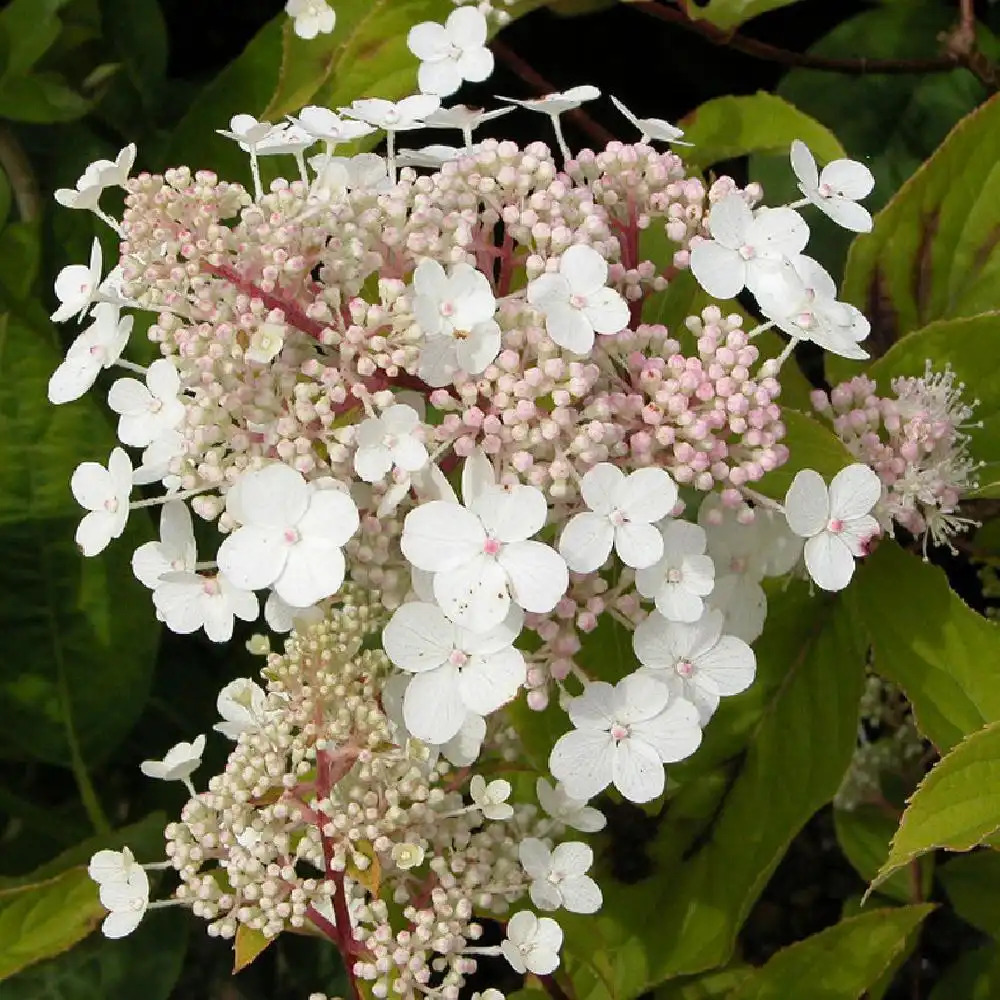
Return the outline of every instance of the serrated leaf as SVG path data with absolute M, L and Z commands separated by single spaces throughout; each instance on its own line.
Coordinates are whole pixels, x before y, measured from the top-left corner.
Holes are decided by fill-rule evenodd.
M 1000 674 L 985 665 L 1000 663 L 1000 628 L 971 609 L 951 590 L 943 571 L 885 539 L 860 567 L 846 594 L 857 624 L 864 628 L 872 644 L 876 672 L 899 685 L 910 700 L 919 730 L 944 752 L 965 736 L 1000 718 Z
M 727 1000 L 782 1000 L 801 995 L 803 987 L 807 983 L 809 1000 L 857 1000 L 879 977 L 906 943 L 909 935 L 935 907 L 927 904 L 870 912 L 841 922 L 815 935 L 780 950 L 761 968 L 730 994 Z
M 874 889 L 893 872 L 931 850 L 969 851 L 1000 828 L 1000 723 L 993 723 L 970 735 L 937 763 L 923 780 L 910 799 L 892 843 L 888 857 L 871 885 Z
M 233 948 L 234 952 L 234 961 L 233 974 L 238 973 L 251 964 L 276 938 L 265 936 L 263 932 L 241 922 L 237 927 Z
M 48 881 L 0 891 L 0 941 L 5 942 L 0 954 L 0 980 L 4 980 L 32 964 L 61 953 L 70 948 L 93 930 L 104 915 L 104 909 L 99 901 L 97 887 L 88 876 L 85 868 L 74 868 Z
M 774 152 L 787 153 L 793 140 L 802 139 L 822 162 L 844 156 L 844 150 L 837 138 L 827 128 L 780 97 L 764 92 L 748 96 L 727 96 L 713 99 L 696 108 L 679 123 L 685 129 L 685 138 L 694 144 L 693 148 L 685 148 L 682 154 L 685 163 L 692 169 L 702 170 L 718 162 L 755 153 Z
M 369 865 L 364 869 L 354 863 L 353 858 L 349 859 L 347 869 L 349 875 L 363 886 L 374 896 L 378 896 L 381 883 L 381 867 L 379 859 L 370 841 L 362 840 L 355 845 L 357 853 L 361 854 L 369 860 Z
M 1000 307 L 1000 212 L 996 207 L 1000 198 L 1000 170 L 996 169 L 1000 150 L 1000 97 L 994 97 L 960 122 L 933 155 L 899 191 L 877 218 L 872 233 L 858 237 L 852 244 L 845 274 L 843 295 L 873 319 L 873 346 L 883 351 L 903 334 L 940 319 L 970 316 Z

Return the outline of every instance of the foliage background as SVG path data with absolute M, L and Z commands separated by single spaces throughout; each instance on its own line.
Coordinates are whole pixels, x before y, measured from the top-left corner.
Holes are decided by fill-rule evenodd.
M 182 912 L 156 912 L 124 943 L 90 934 L 101 914 L 80 866 L 97 847 L 129 843 L 142 860 L 159 856 L 163 825 L 181 803 L 179 788 L 142 779 L 138 762 L 212 726 L 216 691 L 228 680 L 258 669 L 239 637 L 227 648 L 161 631 L 127 564 L 130 551 L 153 532 L 148 518 L 133 518 L 129 535 L 98 560 L 81 560 L 71 541 L 78 513 L 67 488 L 72 466 L 109 450 L 112 426 L 96 400 L 56 411 L 45 402 L 45 384 L 68 338 L 49 324 L 52 279 L 64 263 L 85 260 L 95 233 L 111 259 L 115 247 L 90 214 L 56 210 L 50 192 L 73 183 L 87 164 L 135 140 L 141 169 L 183 162 L 245 177 L 244 157 L 213 132 L 238 111 L 279 114 L 305 104 L 405 93 L 413 74 L 401 42 L 409 23 L 448 12 L 448 0 L 340 0 L 337 32 L 310 50 L 289 39 L 277 0 L 11 0 L 0 14 L 0 817 L 0 998 L 287 999 L 339 991 L 339 961 L 314 943 L 287 935 L 234 979 L 231 954 Z M 944 573 L 890 544 L 871 558 L 843 599 L 808 601 L 804 586 L 772 595 L 773 616 L 757 648 L 762 674 L 753 689 L 719 714 L 699 755 L 670 773 L 677 786 L 658 812 L 606 800 L 610 824 L 597 843 L 608 905 L 602 918 L 567 930 L 587 947 L 565 958 L 578 1000 L 625 1000 L 654 991 L 657 1000 L 877 997 L 942 1000 L 1000 996 L 1000 863 L 989 848 L 948 860 L 915 849 L 862 910 L 860 896 L 885 861 L 901 807 L 920 773 L 888 775 L 882 804 L 847 813 L 828 805 L 850 760 L 866 659 L 906 690 L 928 739 L 942 752 L 1000 715 L 1000 638 L 984 616 L 995 603 L 1000 544 L 988 473 L 973 512 L 986 523 L 959 555 L 933 553 Z M 828 3 L 816 0 L 717 0 L 689 7 L 704 32 L 649 16 L 642 3 L 562 0 L 523 16 L 502 33 L 497 76 L 458 95 L 470 105 L 591 82 L 642 114 L 687 120 L 696 166 L 763 181 L 771 204 L 793 195 L 786 157 L 791 138 L 805 136 L 825 160 L 845 152 L 870 164 L 878 179 L 873 208 L 885 205 L 962 118 L 989 98 L 1000 8 L 978 6 L 978 74 L 963 68 L 920 74 L 831 74 L 747 55 L 727 32 L 799 53 L 838 58 L 941 59 L 959 18 L 958 6 L 945 0 Z M 846 290 L 872 316 L 877 354 L 932 321 L 944 324 L 892 349 L 877 370 L 919 374 L 925 355 L 952 362 L 983 399 L 982 457 L 1000 460 L 1000 399 L 995 248 L 1000 212 L 992 166 L 1000 153 L 1000 116 L 994 109 L 961 153 L 950 146 L 918 197 L 900 194 L 869 241 L 852 252 Z M 789 420 L 804 463 L 833 472 L 845 458 L 831 435 L 794 413 Z M 566 126 L 571 147 L 625 132 L 611 105 L 603 101 Z M 850 368 L 799 353 L 802 374 L 789 382 L 790 403 L 807 409 L 807 385 L 849 376 Z M 848 239 L 832 226 L 816 225 L 813 247 L 834 274 L 843 274 Z M 492 133 L 526 141 L 540 136 L 530 115 L 511 115 Z M 665 322 L 687 310 L 682 290 L 660 304 Z M 211 740 L 203 774 L 220 770 L 225 747 Z M 544 747 L 544 718 L 525 721 L 528 743 Z M 964 192 L 994 194 L 972 208 L 951 203 Z M 961 281 L 938 262 L 964 253 Z M 498 967 L 508 991 L 521 984 Z

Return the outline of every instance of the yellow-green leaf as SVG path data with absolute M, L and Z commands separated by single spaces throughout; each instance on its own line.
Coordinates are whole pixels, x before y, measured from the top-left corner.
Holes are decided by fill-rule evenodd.
M 890 848 L 889 856 L 871 885 L 876 887 L 894 872 L 923 854 L 939 848 L 959 852 L 969 850 L 1000 829 L 1000 723 L 992 723 L 968 737 L 937 763 L 921 783 L 910 799 Z
M 260 931 L 240 922 L 237 928 L 234 943 L 234 975 L 250 965 L 276 938 L 266 936 Z
M 34 963 L 62 953 L 88 935 L 99 923 L 105 912 L 99 900 L 97 887 L 83 867 L 71 869 L 49 880 L 0 892 L 0 968 L 0 980 L 5 979 Z

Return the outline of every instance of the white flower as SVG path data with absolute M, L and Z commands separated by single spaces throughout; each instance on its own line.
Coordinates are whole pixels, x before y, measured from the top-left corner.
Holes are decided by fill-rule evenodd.
M 308 162 L 317 173 L 317 178 L 313 185 L 314 189 L 323 188 L 333 192 L 350 190 L 379 191 L 388 189 L 391 185 L 388 174 L 388 168 L 386 159 L 374 153 L 363 153 L 350 157 L 344 157 L 321 154 L 310 158 Z M 345 124 L 362 124 L 355 122 L 345 122 Z
M 741 195 L 731 193 L 712 207 L 708 217 L 708 227 L 713 239 L 700 241 L 691 251 L 690 266 L 694 277 L 711 296 L 722 299 L 734 298 L 745 286 L 754 291 L 763 264 L 800 254 L 809 238 L 808 226 L 798 213 L 789 208 L 762 208 L 753 213 Z
M 305 607 L 335 593 L 343 583 L 346 567 L 342 548 L 359 527 L 358 509 L 348 494 L 338 489 L 322 489 L 306 482 L 300 473 L 282 463 L 274 463 L 260 470 L 244 473 L 227 495 L 227 511 L 241 526 L 225 538 L 216 556 L 220 569 L 237 587 L 253 590 L 271 586 L 288 605 Z
M 101 282 L 102 262 L 102 251 L 100 243 L 95 236 L 92 245 L 89 265 L 70 265 L 62 268 L 54 282 L 54 291 L 61 305 L 49 318 L 54 322 L 63 322 L 73 317 L 81 319 L 85 316 L 94 301 Z
M 398 102 L 375 98 L 354 100 L 349 108 L 340 108 L 341 113 L 388 132 L 409 131 L 425 127 L 424 118 L 439 108 L 441 99 L 433 95 L 419 94 L 405 98 Z
M 836 286 L 831 276 L 814 260 L 803 254 L 788 260 L 773 263 L 759 270 L 753 291 L 761 310 L 767 318 L 796 341 L 807 340 L 832 353 L 855 360 L 866 360 L 870 355 L 859 345 L 870 333 L 870 322 L 856 307 L 836 300 Z
M 47 390 L 49 401 L 58 405 L 78 399 L 92 387 L 101 370 L 111 367 L 120 357 L 128 341 L 134 321 L 132 316 L 121 317 L 118 307 L 109 303 L 100 303 L 94 308 L 93 323 L 75 338 L 64 359 L 50 377 Z
M 390 854 L 397 867 L 403 870 L 408 870 L 420 866 L 424 859 L 424 851 L 421 846 L 409 843 L 394 844 Z
M 293 123 L 277 123 L 267 136 L 254 145 L 254 151 L 258 156 L 279 155 L 287 154 L 292 155 L 297 155 L 302 153 L 317 141 L 310 132 Z M 246 152 L 250 152 L 250 145 L 242 142 L 240 147 Z
M 700 618 L 704 608 L 704 598 L 711 593 L 714 585 L 715 567 L 711 558 L 705 554 L 707 543 L 705 531 L 700 526 L 681 520 L 668 520 L 660 526 L 663 542 L 663 554 L 657 564 L 636 571 L 636 588 L 642 596 L 653 599 L 657 609 L 669 620 L 692 622 Z
M 108 407 L 121 416 L 118 423 L 118 437 L 124 444 L 144 448 L 177 426 L 184 417 L 185 407 L 178 397 L 181 385 L 176 367 L 170 359 L 162 358 L 151 363 L 145 377 L 145 384 L 133 378 L 117 379 L 108 394 Z
M 701 741 L 698 710 L 686 700 L 671 697 L 668 686 L 652 678 L 637 673 L 625 677 L 614 686 L 605 682 L 590 682 L 580 696 L 570 700 L 567 710 L 575 729 L 559 738 L 550 754 L 549 765 L 551 773 L 564 784 L 569 795 L 588 800 L 612 783 L 626 799 L 638 803 L 650 801 L 662 794 L 665 784 L 664 763 L 679 761 L 694 753 Z
M 145 760 L 140 765 L 140 770 L 145 776 L 165 781 L 181 781 L 187 786 L 192 796 L 195 794 L 189 778 L 200 765 L 206 742 L 205 734 L 199 734 L 192 743 L 180 742 L 170 749 L 162 760 Z
M 226 685 L 220 692 L 217 698 L 217 709 L 223 721 L 214 725 L 213 729 L 230 739 L 236 741 L 241 733 L 257 731 L 264 721 L 266 702 L 266 695 L 263 689 L 252 680 L 245 678 L 238 678 Z
M 513 915 L 508 922 L 506 930 L 507 937 L 501 944 L 501 952 L 515 971 L 521 974 L 528 972 L 537 975 L 549 975 L 558 967 L 559 961 L 558 953 L 563 943 L 563 932 L 555 921 L 547 917 L 538 917 L 530 911 L 524 910 Z
M 286 13 L 294 19 L 293 26 L 294 33 L 299 37 L 305 40 L 311 40 L 321 33 L 329 33 L 334 30 L 336 17 L 336 13 L 325 0 L 287 0 L 285 7 Z
M 97 885 L 112 884 L 124 884 L 128 882 L 130 877 L 137 868 L 141 870 L 142 866 L 137 863 L 130 849 L 126 845 L 121 852 L 107 849 L 98 851 L 92 856 L 88 865 L 88 875 Z
M 95 210 L 101 194 L 106 188 L 116 186 L 124 187 L 135 161 L 136 147 L 133 143 L 121 149 L 115 161 L 100 159 L 91 163 L 77 181 L 74 189 L 57 189 L 54 194 L 55 200 L 62 206 L 73 209 Z
M 99 894 L 101 903 L 109 912 L 102 924 L 102 932 L 106 938 L 118 939 L 126 936 L 136 929 L 143 917 L 149 904 L 149 881 L 145 871 L 140 865 L 134 865 L 128 869 L 126 880 L 113 880 L 100 883 Z
M 665 142 L 680 145 L 692 146 L 694 144 L 682 140 L 683 130 L 662 119 L 656 118 L 638 118 L 620 101 L 612 95 L 608 95 L 616 107 L 640 132 L 640 142 L 648 144 L 652 140 Z
M 396 403 L 386 408 L 380 416 L 366 419 L 358 427 L 356 433 L 357 450 L 354 457 L 354 470 L 365 482 L 378 482 L 395 466 L 406 472 L 416 472 L 425 466 L 429 457 L 425 445 L 415 433 L 420 424 L 420 416 L 410 405 Z
M 544 495 L 534 487 L 521 485 L 510 488 L 490 487 L 467 507 L 443 501 L 431 501 L 412 510 L 404 521 L 401 546 L 404 555 L 415 567 L 433 572 L 434 598 L 450 620 L 469 630 L 482 633 L 501 623 L 507 615 L 512 599 L 527 612 L 545 613 L 552 610 L 566 591 L 569 577 L 564 559 L 546 544 L 526 540 L 543 528 L 548 511 Z
M 628 324 L 630 316 L 628 304 L 618 291 L 607 287 L 608 265 L 600 253 L 585 244 L 577 244 L 565 250 L 560 261 L 558 273 L 548 272 L 534 279 L 527 287 L 527 301 L 544 314 L 547 335 L 559 346 L 578 354 L 587 354 L 593 346 L 596 333 L 608 335 L 617 333 Z
M 190 513 L 185 503 L 173 500 L 163 505 L 160 518 L 160 542 L 146 542 L 134 552 L 131 563 L 134 574 L 147 588 L 154 591 L 160 586 L 162 575 L 173 572 L 193 572 L 197 561 L 196 543 Z
M 431 259 L 425 259 L 414 269 L 412 306 L 414 317 L 425 338 L 421 348 L 419 375 L 432 386 L 442 386 L 451 381 L 456 371 L 461 369 L 470 374 L 480 374 L 497 357 L 501 344 L 500 328 L 493 318 L 497 304 L 487 277 L 469 264 L 459 263 L 447 274 L 441 264 Z
M 437 748 L 443 757 L 456 767 L 468 767 L 478 759 L 486 733 L 487 726 L 484 718 L 473 713 L 469 713 L 464 721 L 457 734 L 451 739 Z
M 663 536 L 653 524 L 668 515 L 678 500 L 677 487 L 666 471 L 653 467 L 640 468 L 627 476 L 611 463 L 599 463 L 590 469 L 580 480 L 581 496 L 591 511 L 577 514 L 568 523 L 559 541 L 559 550 L 572 572 L 591 573 L 605 562 L 613 546 L 624 564 L 634 568 L 648 567 L 659 561 L 663 553 Z
M 134 485 L 147 485 L 155 482 L 162 481 L 167 490 L 171 492 L 180 488 L 180 476 L 170 474 L 170 464 L 173 459 L 182 455 L 185 449 L 184 439 L 177 430 L 170 430 L 152 442 L 142 453 L 142 464 L 133 474 Z
M 460 130 L 463 135 L 466 147 L 471 149 L 473 131 L 484 123 L 495 119 L 514 111 L 514 107 L 510 106 L 489 111 L 459 104 L 446 108 L 440 108 L 425 118 L 425 125 L 436 128 L 448 128 Z
M 476 7 L 461 7 L 451 13 L 443 25 L 433 22 L 424 22 L 411 27 L 407 37 L 408 48 L 421 61 L 418 73 L 418 84 L 422 92 L 446 97 L 458 90 L 463 81 L 482 82 L 490 76 L 494 67 L 494 56 L 486 46 L 487 24 L 485 16 Z
M 275 130 L 276 126 L 268 121 L 259 121 L 250 114 L 237 114 L 231 118 L 229 130 L 217 129 L 217 133 L 238 143 L 244 149 L 253 153 L 258 145 L 266 139 Z
M 262 323 L 251 336 L 245 355 L 245 359 L 261 364 L 266 364 L 272 361 L 282 350 L 287 332 L 287 325 L 278 323 Z
M 505 995 L 499 990 L 493 988 L 489 988 L 481 992 L 474 992 L 469 1000 L 506 1000 Z
M 324 141 L 330 146 L 360 138 L 370 134 L 374 131 L 373 127 L 363 122 L 342 118 L 330 109 L 319 106 L 311 105 L 303 108 L 297 116 L 289 116 L 290 120 L 300 128 L 318 140 Z
M 154 604 L 160 617 L 171 631 L 180 634 L 189 634 L 203 627 L 209 639 L 215 642 L 228 642 L 232 636 L 235 616 L 245 621 L 255 621 L 259 612 L 258 599 L 252 591 L 238 587 L 221 572 L 214 575 L 203 575 L 189 571 L 172 572 L 161 576 L 153 595 Z
M 524 871 L 532 879 L 529 894 L 533 904 L 540 909 L 550 911 L 563 907 L 570 912 L 588 914 L 597 912 L 603 901 L 601 890 L 593 879 L 586 874 L 593 863 L 593 850 L 583 842 L 563 842 L 551 851 L 542 840 L 530 837 L 523 840 L 519 847 L 519 858 Z
M 602 95 L 599 89 L 590 85 L 581 85 L 569 89 L 563 92 L 554 92 L 539 98 L 527 99 L 516 99 L 497 95 L 498 99 L 509 103 L 553 117 L 557 117 L 562 114 L 580 107 L 584 103 L 598 98 Z
M 287 633 L 294 627 L 303 625 L 316 623 L 322 620 L 324 616 L 323 609 L 316 604 L 302 607 L 292 606 L 282 599 L 276 592 L 272 591 L 265 602 L 264 611 L 264 618 L 267 624 L 274 632 Z
M 838 591 L 847 586 L 854 572 L 855 558 L 866 555 L 870 541 L 880 533 L 878 522 L 870 513 L 881 497 L 882 488 L 881 479 L 866 465 L 856 463 L 839 471 L 827 487 L 823 479 L 815 470 L 805 469 L 797 473 L 790 486 L 784 502 L 784 511 L 789 526 L 794 533 L 806 539 L 804 550 L 805 565 L 811 577 L 823 590 Z
M 640 623 L 633 634 L 633 645 L 636 655 L 651 676 L 666 682 L 672 694 L 683 697 L 698 708 L 702 726 L 707 723 L 717 707 L 721 696 L 735 695 L 747 689 L 753 681 L 755 673 L 755 657 L 747 643 L 735 636 L 722 634 L 724 617 L 720 611 L 707 611 L 698 621 L 692 623 L 670 622 L 655 611 Z
M 486 819 L 497 821 L 509 819 L 514 813 L 513 807 L 506 801 L 510 796 L 512 788 L 509 782 L 503 779 L 497 779 L 487 783 L 483 776 L 476 774 L 471 780 L 469 790 L 470 797 Z
M 871 171 L 862 163 L 848 159 L 837 159 L 827 164 L 820 173 L 812 153 L 801 140 L 793 140 L 790 151 L 790 161 L 800 189 L 807 199 L 839 225 L 853 232 L 866 233 L 872 229 L 872 218 L 867 209 L 856 203 L 872 191 L 875 181 Z
M 407 687 L 402 707 L 407 730 L 427 743 L 443 744 L 456 735 L 470 712 L 483 717 L 490 714 L 514 698 L 525 680 L 527 668 L 522 653 L 511 645 L 522 629 L 523 616 L 519 609 L 513 608 L 505 621 L 488 631 L 480 633 L 469 632 L 452 624 L 435 604 L 416 602 L 400 605 L 383 631 L 383 647 L 390 660 L 399 668 L 416 675 Z
M 576 799 L 568 795 L 563 784 L 558 781 L 554 788 L 546 779 L 539 777 L 536 782 L 536 795 L 542 808 L 550 817 L 567 826 L 584 833 L 598 832 L 606 826 L 606 818 L 598 809 L 588 806 L 585 800 Z
M 427 168 L 437 170 L 446 162 L 453 160 L 465 155 L 467 151 L 457 147 L 439 144 L 433 144 L 417 149 L 406 149 L 399 151 L 396 160 L 397 165 L 401 167 Z
M 122 448 L 115 448 L 110 456 L 107 468 L 95 462 L 85 462 L 76 467 L 71 478 L 70 486 L 73 496 L 82 507 L 90 512 L 83 517 L 76 531 L 75 540 L 85 556 L 93 556 L 104 550 L 112 539 L 120 537 L 124 531 L 129 515 L 129 498 L 132 487 L 132 466 L 128 456 Z

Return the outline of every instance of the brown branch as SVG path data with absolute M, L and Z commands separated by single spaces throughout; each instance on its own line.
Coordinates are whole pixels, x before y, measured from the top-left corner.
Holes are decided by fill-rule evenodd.
M 0 164 L 8 179 L 21 222 L 31 223 L 37 218 L 41 209 L 41 198 L 38 186 L 28 158 L 11 128 L 0 125 Z
M 529 65 L 523 58 L 498 39 L 491 41 L 491 48 L 497 58 L 540 97 L 559 90 Z M 566 117 L 572 121 L 596 143 L 603 147 L 616 138 L 613 134 L 595 121 L 580 108 L 567 112 Z
M 996 68 L 975 49 L 975 26 L 972 0 L 962 0 L 962 19 L 953 38 L 960 35 L 959 44 L 946 43 L 944 54 L 938 57 L 923 59 L 836 58 L 796 52 L 718 28 L 707 21 L 693 20 L 682 10 L 654 0 L 632 0 L 630 6 L 648 15 L 697 34 L 712 44 L 727 47 L 749 56 L 794 68 L 808 68 L 848 74 L 913 74 L 946 72 L 964 66 L 989 87 L 996 89 L 998 76 Z M 963 47 L 960 40 L 969 36 L 971 30 L 971 41 Z M 970 30 L 968 18 L 971 14 L 972 21 Z

